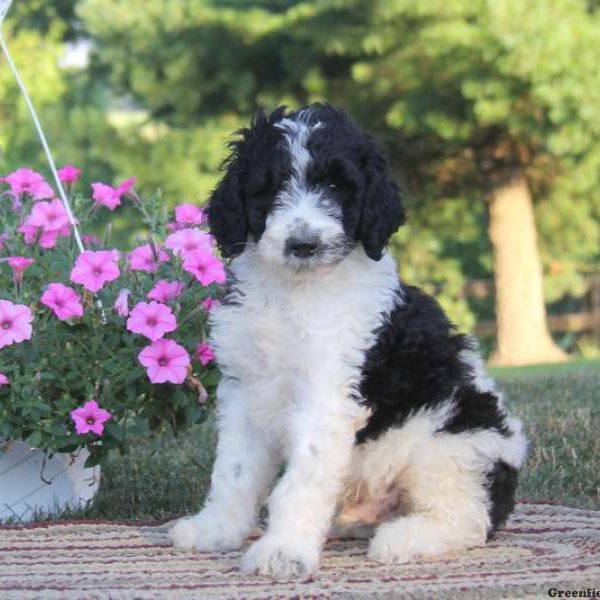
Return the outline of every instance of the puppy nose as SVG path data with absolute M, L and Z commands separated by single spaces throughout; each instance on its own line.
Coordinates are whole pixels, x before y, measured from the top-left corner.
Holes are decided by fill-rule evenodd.
M 307 258 L 314 255 L 316 253 L 319 244 L 317 239 L 309 239 L 291 238 L 286 241 L 285 254 L 291 254 L 299 258 Z

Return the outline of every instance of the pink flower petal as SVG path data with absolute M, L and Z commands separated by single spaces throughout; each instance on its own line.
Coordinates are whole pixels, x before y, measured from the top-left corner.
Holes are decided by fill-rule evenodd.
M 90 432 L 90 431 L 98 435 L 102 435 L 104 428 L 104 423 L 112 417 L 109 411 L 100 408 L 94 399 L 85 403 L 83 407 L 76 408 L 70 413 L 76 429 L 76 433 L 81 435 Z
M 52 198 L 54 194 L 53 190 L 45 180 L 42 175 L 30 169 L 24 168 L 20 168 L 15 171 L 4 178 L 4 181 L 10 185 L 12 194 L 19 195 L 24 193 L 30 195 L 35 200 L 39 200 L 47 198 Z
M 31 324 L 33 316 L 29 307 L 19 304 L 14 304 L 7 300 L 0 300 L 0 348 L 30 339 L 32 334 L 32 328 Z
M 119 293 L 114 303 L 113 307 L 116 311 L 121 317 L 125 317 L 129 315 L 128 301 L 130 290 L 124 287 Z
M 114 280 L 119 277 L 120 271 L 116 261 L 115 254 L 111 251 L 93 251 L 87 250 L 79 255 L 73 268 L 70 275 L 70 280 L 74 282 L 82 285 L 91 292 L 96 292 L 102 288 L 106 283 Z
M 59 319 L 64 320 L 75 317 L 83 317 L 83 305 L 81 304 L 80 297 L 75 290 L 60 283 L 51 283 L 41 297 L 41 303 L 49 307 Z
M 156 272 L 158 268 L 154 253 L 150 244 L 149 243 L 134 249 L 129 255 L 129 266 L 131 270 L 139 270 L 149 272 Z M 169 260 L 169 256 L 157 245 L 154 246 L 157 253 L 158 262 L 166 262 Z
M 162 302 L 167 302 L 180 296 L 186 286 L 183 282 L 177 281 L 170 282 L 166 280 L 160 280 L 155 285 L 147 294 L 147 298 Z
M 169 382 L 178 384 L 183 382 L 187 375 L 187 368 L 190 363 L 189 356 L 184 348 L 172 340 L 168 340 L 163 338 L 156 341 L 142 350 L 138 356 L 140 363 L 147 368 L 147 375 L 152 383 L 162 383 Z
M 201 225 L 205 220 L 205 216 L 202 210 L 198 207 L 196 205 L 183 203 L 185 204 L 178 205 L 175 209 L 175 218 L 177 223 L 191 225 Z
M 70 165 L 66 165 L 58 170 L 59 179 L 64 183 L 70 184 L 74 183 L 78 180 L 82 170 Z
M 149 303 L 140 302 L 132 309 L 126 326 L 128 330 L 148 337 L 150 340 L 155 341 L 163 337 L 165 333 L 173 332 L 177 326 L 176 320 L 169 306 L 153 301 Z
M 209 233 L 203 232 L 199 228 L 190 228 L 182 229 L 168 236 L 165 241 L 165 247 L 169 248 L 177 255 L 185 256 L 190 253 L 198 252 L 199 251 L 208 253 L 212 253 L 212 238 Z

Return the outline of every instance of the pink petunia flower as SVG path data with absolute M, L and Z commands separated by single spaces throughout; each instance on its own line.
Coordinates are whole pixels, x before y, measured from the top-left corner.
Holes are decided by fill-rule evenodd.
M 128 298 L 130 294 L 130 290 L 124 287 L 119 293 L 113 305 L 113 307 L 116 311 L 121 317 L 125 317 L 129 315 Z
M 30 225 L 27 222 L 16 229 L 23 234 L 25 243 L 29 245 L 37 243 L 41 247 L 45 249 L 50 249 L 55 247 L 59 236 L 68 237 L 70 233 L 69 227 L 67 226 L 59 230 L 54 230 L 46 231 L 41 227 Z
M 153 301 L 149 303 L 140 302 L 134 306 L 127 321 L 126 327 L 129 331 L 143 335 L 154 341 L 163 337 L 165 333 L 174 331 L 177 327 L 177 322 L 169 306 Z
M 184 255 L 183 269 L 195 276 L 195 277 L 201 284 L 205 286 L 214 282 L 221 283 L 225 283 L 225 271 L 223 263 L 211 253 L 205 252 L 196 252 Z
M 16 286 L 18 289 L 20 287 L 23 279 L 23 272 L 36 261 L 32 259 L 20 256 L 11 256 L 6 259 L 6 261 L 13 270 L 13 279 Z
M 50 198 L 54 197 L 54 192 L 42 175 L 30 169 L 24 168 L 20 168 L 5 177 L 4 181 L 10 185 L 12 194 L 17 195 L 25 193 L 31 195 L 34 200 L 38 200 Z
M 163 279 L 158 281 L 152 289 L 148 292 L 147 297 L 150 299 L 160 302 L 167 302 L 180 296 L 184 289 L 185 285 L 183 282 L 177 281 L 172 281 L 172 282 Z
M 162 383 L 169 382 L 177 384 L 183 383 L 186 377 L 188 368 L 190 364 L 190 358 L 187 352 L 183 347 L 172 340 L 166 339 L 159 339 L 143 349 L 138 356 L 138 360 L 147 370 L 147 375 L 152 383 Z
M 58 174 L 59 178 L 63 183 L 70 184 L 77 182 L 82 171 L 82 170 L 75 167 L 71 165 L 66 165 L 58 170 Z
M 187 203 L 179 205 L 175 208 L 175 219 L 176 223 L 184 226 L 195 225 L 199 225 L 205 222 L 205 214 L 200 208 L 195 205 Z
M 70 412 L 71 417 L 75 425 L 76 433 L 80 436 L 91 431 L 97 435 L 102 435 L 104 428 L 104 423 L 113 417 L 111 413 L 105 409 L 101 409 L 95 400 L 90 400 L 80 407 Z
M 42 201 L 35 204 L 30 215 L 25 220 L 23 224 L 17 230 L 24 235 L 24 239 L 27 244 L 37 243 L 44 248 L 53 248 L 56 244 L 57 239 L 59 235 L 67 238 L 70 234 L 70 225 L 67 213 L 60 200 L 56 199 L 49 202 Z
M 37 243 L 40 239 L 43 233 L 43 229 L 40 227 L 29 225 L 25 222 L 25 223 L 17 228 L 17 232 L 18 231 L 23 234 L 25 243 L 29 245 Z M 54 238 L 54 243 L 56 243 L 56 239 L 58 236 L 58 232 L 52 232 L 52 234 L 57 233 L 53 236 Z
M 88 290 L 92 292 L 96 292 L 102 288 L 106 282 L 112 281 L 119 277 L 120 271 L 117 263 L 118 253 L 112 250 L 104 251 L 91 251 L 87 250 L 79 255 L 71 272 L 69 280 L 82 285 Z
M 70 318 L 83 316 L 83 306 L 79 294 L 73 289 L 60 283 L 50 283 L 47 289 L 42 295 L 40 301 L 44 305 L 49 307 L 60 320 L 66 320 Z
M 158 266 L 151 244 L 149 243 L 134 249 L 129 255 L 129 266 L 131 270 L 139 270 L 149 272 L 157 272 Z M 158 262 L 167 262 L 169 257 L 158 245 L 154 244 L 155 249 L 157 254 Z
M 94 246 L 100 246 L 102 245 L 102 241 L 96 236 L 91 234 L 86 234 L 82 236 L 82 241 L 85 247 Z
M 124 195 L 128 193 L 132 190 L 136 183 L 136 177 L 131 177 L 121 182 L 117 188 L 118 189 L 120 193 Z
M 131 178 L 122 182 L 115 188 L 106 184 L 98 182 L 92 183 L 91 185 L 93 192 L 92 197 L 95 206 L 103 205 L 113 211 L 121 202 L 121 197 L 131 191 L 136 182 L 136 178 Z
M 69 226 L 69 219 L 66 211 L 62 203 L 58 198 L 48 202 L 44 201 L 38 202 L 33 206 L 31 214 L 27 219 L 27 224 L 34 226 L 41 227 L 46 231 L 52 231 L 61 230 Z
M 10 382 L 8 378 L 4 373 L 0 373 L 0 385 L 8 385 Z
M 202 231 L 197 228 L 187 228 L 176 232 L 168 236 L 165 241 L 165 246 L 173 251 L 175 255 L 180 255 L 184 256 L 190 253 L 201 251 L 208 252 L 212 252 L 212 237 L 207 233 Z
M 197 345 L 196 351 L 196 355 L 201 364 L 205 366 L 211 362 L 215 359 L 215 354 L 213 350 L 208 343 L 202 342 Z
M 206 312 L 210 312 L 214 307 L 219 305 L 221 303 L 217 300 L 212 298 L 205 298 L 201 303 L 202 306 Z
M 121 204 L 121 196 L 116 189 L 108 185 L 99 182 L 91 183 L 92 191 L 93 189 L 92 198 L 94 201 L 94 206 L 99 206 L 101 205 L 113 210 Z
M 33 316 L 29 307 L 21 304 L 15 304 L 7 300 L 0 300 L 0 348 L 31 339 L 32 333 L 32 324 Z
M 35 262 L 34 259 L 32 259 L 20 256 L 11 256 L 6 259 L 6 262 L 10 265 L 14 272 L 22 273 L 30 266 Z

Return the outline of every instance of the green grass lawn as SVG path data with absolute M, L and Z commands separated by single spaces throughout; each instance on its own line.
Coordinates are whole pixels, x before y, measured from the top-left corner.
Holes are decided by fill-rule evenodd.
M 600 361 L 582 361 L 556 366 L 498 370 L 494 373 L 505 390 L 509 406 L 524 422 L 530 441 L 529 457 L 522 475 L 519 493 L 519 499 L 552 501 L 580 507 L 600 508 Z
M 513 379 L 523 377 L 555 375 L 570 375 L 582 372 L 589 372 L 595 370 L 600 376 L 600 359 L 584 358 L 568 361 L 568 362 L 549 364 L 538 364 L 529 366 L 515 367 L 492 367 L 488 369 L 489 373 L 500 380 Z
M 600 508 L 600 362 L 580 361 L 564 365 L 492 370 L 505 392 L 510 409 L 522 418 L 531 441 L 529 459 L 522 474 L 519 495 L 519 499 L 551 501 L 581 507 Z M 169 436 L 143 441 L 126 457 L 115 456 L 103 472 L 101 487 L 93 507 L 81 513 L 63 516 L 106 519 L 149 519 L 196 511 L 200 508 L 208 486 L 215 445 L 214 427 L 208 423 L 176 439 Z

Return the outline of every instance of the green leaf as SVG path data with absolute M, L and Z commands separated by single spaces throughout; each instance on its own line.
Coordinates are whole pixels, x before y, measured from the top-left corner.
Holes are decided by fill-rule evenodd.
M 40 431 L 35 431 L 30 435 L 29 435 L 26 441 L 29 446 L 33 448 L 39 448 L 42 443 L 42 435 Z
M 116 440 L 121 441 L 124 439 L 124 432 L 121 426 L 113 421 L 108 421 L 104 427 L 104 436 L 108 435 L 109 436 L 116 439 Z

